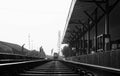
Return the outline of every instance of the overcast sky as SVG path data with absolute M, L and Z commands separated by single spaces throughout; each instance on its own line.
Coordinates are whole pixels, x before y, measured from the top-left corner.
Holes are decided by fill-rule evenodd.
M 44 49 L 46 54 L 50 54 L 50 51 L 53 47 L 56 51 L 57 47 L 58 37 L 58 33 L 59 29 L 61 31 L 61 35 L 63 34 L 63 30 L 65 26 L 66 20 L 68 13 L 71 2 L 71 0 L 0 0 L 0 41 L 3 41 L 17 44 L 21 45 L 25 44 L 25 47 L 29 49 L 29 41 L 28 37 L 30 34 L 31 45 L 30 49 L 34 49 L 38 50 L 40 46 L 43 46 Z

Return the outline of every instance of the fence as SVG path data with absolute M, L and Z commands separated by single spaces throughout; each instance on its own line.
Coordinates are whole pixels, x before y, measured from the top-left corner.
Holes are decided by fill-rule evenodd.
M 70 60 L 77 61 L 78 62 L 91 64 L 103 66 L 116 68 L 120 68 L 120 48 L 119 50 L 104 52 L 100 52 L 92 54 L 86 55 L 76 56 L 68 58 Z

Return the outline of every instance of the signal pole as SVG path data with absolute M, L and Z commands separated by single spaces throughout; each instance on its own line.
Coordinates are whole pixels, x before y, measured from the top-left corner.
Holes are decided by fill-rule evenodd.
M 58 55 L 62 54 L 61 53 L 61 33 L 62 32 L 58 31 Z

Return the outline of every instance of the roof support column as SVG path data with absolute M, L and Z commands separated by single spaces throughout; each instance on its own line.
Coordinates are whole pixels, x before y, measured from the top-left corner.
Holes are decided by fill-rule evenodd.
M 109 27 L 109 0 L 106 0 L 105 11 L 106 15 L 105 13 L 105 49 L 104 47 L 105 51 L 111 50 L 110 49 L 110 40 Z
M 90 25 L 88 25 L 88 47 L 87 54 L 91 53 L 90 52 Z
M 106 7 L 105 5 L 106 9 L 105 20 L 105 34 L 109 34 L 109 2 L 110 1 L 106 0 Z
M 98 12 L 97 13 L 98 9 L 96 7 L 95 14 L 95 51 L 97 52 L 98 47 L 97 42 L 98 29 L 97 20 L 98 16 L 97 18 Z
M 83 53 L 84 55 L 86 51 L 85 48 L 85 33 L 83 36 Z
M 79 41 L 77 39 L 75 42 L 76 52 L 76 56 L 80 55 L 79 54 L 79 48 L 78 44 L 79 46 Z

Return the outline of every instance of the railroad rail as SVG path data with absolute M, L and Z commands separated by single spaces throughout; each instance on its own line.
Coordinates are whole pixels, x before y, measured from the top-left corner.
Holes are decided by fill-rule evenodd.
M 87 64 L 78 62 L 63 60 L 47 60 L 43 59 L 45 60 L 33 60 L 29 61 L 17 62 L 10 63 L 0 64 L 0 71 L 1 69 L 0 74 L 2 76 L 120 76 L 120 69 L 110 68 L 111 67 L 106 67 L 95 65 Z
M 89 64 L 77 62 L 71 61 L 64 60 L 66 61 L 60 61 L 70 67 L 82 76 L 120 76 L 120 69 L 119 69 L 108 67 L 101 66 Z
M 0 64 L 0 76 L 17 76 L 17 75 L 25 70 L 27 70 L 39 65 L 41 65 L 50 61 L 51 60 L 33 60 L 29 61 L 24 61 L 18 62 L 8 63 Z

